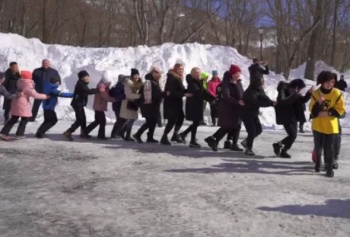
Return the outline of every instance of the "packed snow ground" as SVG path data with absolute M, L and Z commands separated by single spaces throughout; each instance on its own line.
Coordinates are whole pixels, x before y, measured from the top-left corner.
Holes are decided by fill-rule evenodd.
M 271 143 L 282 138 L 284 133 L 280 131 L 265 131 L 256 144 L 257 157 L 247 157 L 241 154 L 227 151 L 213 152 L 205 147 L 199 150 L 189 148 L 183 145 L 168 147 L 156 145 L 129 143 L 121 141 L 110 141 L 82 140 L 78 138 L 73 142 L 66 142 L 61 134 L 70 124 L 61 121 L 48 135 L 47 139 L 37 140 L 33 135 L 39 124 L 35 123 L 29 124 L 27 130 L 30 138 L 13 142 L 0 142 L 0 236 L 9 237 L 120 237 L 171 237 L 230 237 L 234 236 L 255 237 L 279 237 L 310 236 L 327 237 L 331 236 L 348 237 L 350 232 L 350 196 L 349 175 L 350 162 L 349 158 L 350 148 L 344 145 L 341 153 L 340 168 L 333 179 L 314 173 L 310 155 L 312 147 L 312 134 L 299 135 L 292 151 L 293 159 L 289 160 L 274 158 Z M 205 146 L 203 139 L 216 129 L 209 127 L 200 127 L 198 141 Z M 350 144 L 349 130 L 345 130 L 343 144 Z M 163 129 L 158 128 L 156 137 L 159 138 Z M 107 135 L 111 129 L 110 124 L 107 129 Z
M 0 33 L 0 70 L 5 70 L 11 61 L 17 61 L 21 69 L 26 69 L 33 70 L 41 65 L 42 59 L 47 58 L 52 61 L 52 67 L 58 70 L 63 80 L 62 89 L 72 91 L 77 81 L 77 74 L 80 70 L 85 69 L 91 74 L 91 81 L 90 86 L 95 87 L 101 77 L 103 71 L 108 71 L 110 75 L 114 75 L 113 80 L 116 81 L 119 74 L 130 75 L 130 69 L 135 67 L 140 70 L 141 76 L 145 75 L 152 65 L 157 65 L 164 70 L 164 74 L 180 59 L 185 65 L 185 72 L 189 73 L 192 67 L 196 66 L 209 73 L 214 69 L 218 69 L 221 75 L 227 70 L 232 63 L 240 66 L 242 70 L 243 76 L 242 76 L 244 87 L 248 87 L 248 80 L 249 76 L 248 69 L 251 63 L 250 59 L 239 54 L 236 49 L 230 47 L 209 45 L 193 44 L 176 45 L 170 43 L 154 47 L 139 46 L 135 48 L 85 48 L 56 45 L 46 45 L 37 39 L 27 39 L 21 36 L 13 34 L 6 34 Z M 71 120 L 75 118 L 74 112 L 70 105 L 71 99 L 60 99 L 56 109 L 59 119 Z M 277 75 L 272 72 L 266 79 L 266 92 L 274 100 L 277 96 L 276 88 L 279 81 L 284 79 L 281 75 Z M 261 121 L 264 127 L 271 129 L 282 128 L 275 125 L 275 113 L 273 108 L 262 109 Z M 302 65 L 291 72 L 291 78 L 303 77 L 306 65 Z M 87 108 L 87 120 L 91 122 L 94 118 L 94 114 L 92 110 L 93 96 L 91 96 Z M 325 69 L 335 70 L 319 61 L 316 66 L 316 73 Z M 350 128 L 350 118 L 348 117 L 342 120 L 343 126 Z M 115 118 L 111 108 L 107 114 L 108 120 L 114 120 Z M 209 110 L 206 110 L 206 121 L 210 114 Z M 42 119 L 42 109 L 39 112 L 39 120 Z M 311 125 L 306 123 L 305 127 L 308 131 Z M 347 105 L 350 106 L 350 99 L 347 95 Z M 308 81 L 307 84 L 311 85 L 313 82 Z

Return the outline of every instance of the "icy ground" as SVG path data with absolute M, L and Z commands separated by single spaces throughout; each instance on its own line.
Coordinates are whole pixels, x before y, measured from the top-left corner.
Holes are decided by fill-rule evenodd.
M 60 134 L 70 125 L 62 121 L 48 135 L 46 139 L 36 140 L 33 135 L 38 124 L 30 124 L 27 129 L 28 139 L 11 142 L 0 142 L 0 237 L 15 237 L 132 237 L 136 236 L 145 237 L 205 237 L 231 237 L 242 236 L 246 237 L 319 236 L 350 236 L 350 191 L 349 180 L 350 159 L 344 155 L 350 153 L 349 146 L 344 145 L 339 169 L 332 180 L 314 172 L 310 156 L 312 145 L 311 134 L 300 135 L 292 151 L 294 158 L 290 160 L 279 159 L 272 156 L 271 143 L 281 138 L 284 134 L 280 131 L 265 131 L 258 140 L 255 148 L 259 157 L 251 158 L 238 153 L 223 151 L 215 153 L 206 148 L 198 150 L 181 145 L 170 147 L 114 141 L 99 142 L 95 140 L 88 141 L 77 138 L 75 142 L 66 142 Z M 203 139 L 214 131 L 214 128 L 201 127 L 199 133 L 199 142 L 205 145 Z M 349 144 L 349 129 L 343 137 L 343 144 Z M 163 129 L 158 128 L 157 133 L 158 139 Z M 111 128 L 110 124 L 107 129 L 107 135 Z

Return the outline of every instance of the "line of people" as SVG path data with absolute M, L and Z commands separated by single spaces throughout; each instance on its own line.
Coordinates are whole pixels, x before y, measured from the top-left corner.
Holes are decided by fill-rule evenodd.
M 154 135 L 160 112 L 160 107 L 163 102 L 164 117 L 167 121 L 160 143 L 164 145 L 169 145 L 173 142 L 186 144 L 187 136 L 191 134 L 189 146 L 195 148 L 201 147 L 197 140 L 197 130 L 202 122 L 206 103 L 210 104 L 213 119 L 217 117 L 219 129 L 211 136 L 204 140 L 213 151 L 217 151 L 221 140 L 226 136 L 224 148 L 236 151 L 244 151 L 246 155 L 255 156 L 253 149 L 255 139 L 262 133 L 262 126 L 259 117 L 259 110 L 263 107 L 274 107 L 276 111 L 276 123 L 282 125 L 287 133 L 287 137 L 272 145 L 274 153 L 281 158 L 292 158 L 288 153 L 297 137 L 298 127 L 298 122 L 305 120 L 304 106 L 310 100 L 310 108 L 316 153 L 318 158 L 315 165 L 315 172 L 320 171 L 322 149 L 324 149 L 326 175 L 330 177 L 334 176 L 333 170 L 338 168 L 337 162 L 340 146 L 341 129 L 339 119 L 345 116 L 345 103 L 341 91 L 334 88 L 335 84 L 339 84 L 336 74 L 327 71 L 321 72 L 316 81 L 322 86 L 315 91 L 312 86 L 304 97 L 299 92 L 307 86 L 302 79 L 295 79 L 289 83 L 280 82 L 277 89 L 278 93 L 277 101 L 271 100 L 264 92 L 264 75 L 269 73 L 268 66 L 254 59 L 253 64 L 249 69 L 250 75 L 250 82 L 248 88 L 244 90 L 241 81 L 241 70 L 237 65 L 233 65 L 225 72 L 222 82 L 218 77 L 217 71 L 213 72 L 214 78 L 207 84 L 203 77 L 209 78 L 196 67 L 192 69 L 190 74 L 185 76 L 184 65 L 178 63 L 168 71 L 164 90 L 160 88 L 161 70 L 157 67 L 153 67 L 145 77 L 145 82 L 142 82 L 138 69 L 131 69 L 130 76 L 119 75 L 117 84 L 111 87 L 112 80 L 110 75 L 104 73 L 96 88 L 89 88 L 89 75 L 87 71 L 78 72 L 78 80 L 73 93 L 63 93 L 57 89 L 62 81 L 57 73 L 52 73 L 46 83 L 44 77 L 45 73 L 41 75 L 40 87 L 32 80 L 37 72 L 22 71 L 16 84 L 17 90 L 9 93 L 4 92 L 4 86 L 0 87 L 0 93 L 4 94 L 8 100 L 12 100 L 10 113 L 11 117 L 0 132 L 0 136 L 5 140 L 10 140 L 9 133 L 15 123 L 22 118 L 15 136 L 23 138 L 27 122 L 33 117 L 38 102 L 34 102 L 33 109 L 29 101 L 30 96 L 43 102 L 44 116 L 44 121 L 37 130 L 36 137 L 43 138 L 46 132 L 57 123 L 57 116 L 55 112 L 58 97 L 72 98 L 71 105 L 75 112 L 76 120 L 63 134 L 68 140 L 73 141 L 73 134 L 80 126 L 80 137 L 86 139 L 91 138 L 90 132 L 99 126 L 98 139 L 107 139 L 105 130 L 107 105 L 111 103 L 116 116 L 116 122 L 111 133 L 112 138 L 120 137 L 127 141 L 136 141 L 143 144 L 142 136 L 147 129 L 147 143 L 158 143 Z M 93 106 L 95 113 L 95 120 L 87 126 L 84 107 L 88 104 L 88 95 L 95 95 Z M 140 112 L 145 119 L 145 123 L 132 136 L 132 127 Z M 247 137 L 241 142 L 242 148 L 237 144 L 243 122 L 247 132 Z M 193 123 L 181 132 L 182 125 L 185 119 Z M 183 109 L 183 98 L 186 98 L 185 111 Z M 43 60 L 43 68 L 47 67 L 47 61 Z M 169 141 L 169 134 L 173 129 L 173 133 Z M 185 79 L 187 83 L 187 89 L 184 85 Z M 334 146 L 339 147 L 336 152 Z

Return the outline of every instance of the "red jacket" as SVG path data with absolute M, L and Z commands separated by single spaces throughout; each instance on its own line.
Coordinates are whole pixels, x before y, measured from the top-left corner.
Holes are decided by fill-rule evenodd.
M 219 77 L 213 77 L 208 83 L 208 89 L 207 89 L 210 94 L 216 97 L 216 89 L 219 84 L 220 86 L 221 81 Z

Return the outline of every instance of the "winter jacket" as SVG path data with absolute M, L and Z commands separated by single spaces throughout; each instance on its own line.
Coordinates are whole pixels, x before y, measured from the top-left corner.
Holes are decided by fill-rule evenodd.
M 160 87 L 159 82 L 153 78 L 151 73 L 150 73 L 145 76 L 146 81 L 142 89 L 141 90 L 141 105 L 140 107 L 142 116 L 145 118 L 151 118 L 149 117 L 157 118 L 159 113 L 160 113 L 160 108 L 162 100 L 164 96 L 164 94 Z M 151 99 L 150 103 L 146 103 L 145 94 L 145 87 L 146 83 L 150 83 L 151 88 Z
M 74 96 L 71 103 L 71 106 L 81 107 L 85 107 L 87 105 L 88 101 L 88 95 L 96 94 L 97 93 L 97 89 L 91 89 L 88 87 L 88 83 L 85 82 L 79 79 L 75 87 L 74 92 Z
M 49 83 L 51 78 L 54 76 L 58 76 L 60 78 L 58 71 L 52 68 L 44 69 L 46 68 L 40 67 L 42 68 L 38 68 L 33 71 L 33 80 L 35 84 L 35 90 L 40 93 L 43 93 L 46 83 Z
M 304 97 L 298 93 L 294 93 L 290 95 L 288 87 L 283 87 L 285 88 L 280 88 L 277 99 L 277 106 L 275 107 L 276 117 L 276 123 L 280 125 L 291 124 L 291 123 L 300 122 L 304 122 L 305 118 L 304 109 L 305 104 L 309 101 L 311 97 L 311 93 L 307 92 Z
M 335 88 L 336 88 L 342 91 L 346 91 L 345 90 L 348 86 L 346 81 L 344 80 L 340 80 L 336 83 Z
M 126 77 L 127 76 L 121 75 L 118 76 L 118 81 L 116 85 L 110 89 L 109 94 L 110 97 L 114 98 L 115 102 L 113 102 L 112 107 L 113 111 L 119 116 L 121 105 L 122 101 L 125 99 L 124 84 L 123 84 Z
M 4 96 L 6 99 L 11 100 L 17 97 L 17 95 L 15 94 L 10 94 L 3 85 L 0 84 L 0 95 Z
M 13 74 L 13 73 L 10 68 L 5 73 L 5 81 L 3 84 L 7 91 L 12 94 L 17 92 L 17 83 L 18 81 L 21 77 L 19 73 Z M 12 101 L 6 98 L 5 99 L 3 105 L 3 109 L 9 109 L 11 105 Z
M 313 118 L 312 121 L 312 130 L 316 131 L 323 134 L 339 134 L 339 127 L 338 120 L 346 111 L 345 102 L 342 94 L 339 89 L 334 88 L 330 91 L 326 91 L 321 88 L 313 92 L 309 106 L 310 112 Z M 328 112 L 329 116 L 325 117 L 318 117 L 319 112 Z M 324 103 L 321 104 L 318 102 L 321 92 L 325 99 Z
M 268 75 L 269 73 L 269 67 L 267 65 L 265 66 L 260 65 L 259 63 L 254 63 L 256 64 L 252 64 L 248 69 L 250 74 L 250 81 L 256 80 L 260 80 L 263 79 L 263 75 Z
M 106 83 L 101 80 L 98 84 L 97 87 L 97 89 L 99 93 L 96 94 L 94 99 L 93 108 L 96 111 L 107 111 L 108 102 L 114 102 L 115 100 L 115 99 L 109 96 L 109 86 L 106 86 Z
M 191 121 L 198 122 L 203 120 L 203 115 L 204 111 L 203 104 L 204 100 L 210 102 L 212 101 L 216 98 L 210 94 L 204 87 L 200 81 L 194 78 L 193 78 L 190 74 L 186 76 L 187 85 L 188 85 L 187 89 L 187 93 L 193 94 L 192 95 L 192 96 L 186 98 L 185 112 L 186 116 L 186 120 Z
M 220 96 L 221 96 L 220 102 L 218 110 L 218 126 L 225 128 L 238 128 L 241 124 L 240 114 L 242 107 L 237 103 L 242 100 L 243 92 L 243 87 L 241 81 L 237 81 L 236 83 L 232 83 L 226 81 L 221 84 L 221 92 Z
M 130 119 L 134 120 L 138 119 L 138 110 L 130 109 L 130 106 L 127 106 L 131 104 L 137 105 L 139 100 L 141 96 L 139 93 L 139 91 L 138 87 L 142 87 L 138 85 L 143 83 L 140 80 L 136 85 L 128 76 L 124 81 L 124 85 L 125 99 L 122 101 L 121 106 L 120 113 L 119 117 L 126 119 Z
M 220 86 L 221 81 L 217 76 L 216 78 L 212 78 L 208 83 L 208 91 L 211 95 L 216 96 L 216 89 L 219 84 Z
M 12 101 L 10 113 L 12 116 L 25 117 L 32 117 L 32 111 L 31 113 L 32 107 L 30 101 L 31 97 L 35 99 L 43 100 L 47 100 L 47 95 L 43 94 L 40 94 L 35 91 L 33 81 L 31 80 L 26 79 L 22 79 L 18 80 L 17 85 L 18 91 L 22 92 L 23 94 L 24 95 L 13 100 Z
M 171 94 L 165 96 L 163 105 L 164 109 L 163 108 L 164 114 L 164 119 L 178 118 L 184 115 L 183 108 L 183 98 L 186 92 L 186 90 L 183 84 L 182 79 L 181 77 L 172 70 L 169 70 L 168 75 L 167 73 L 167 78 L 164 91 L 165 93 L 169 92 Z
M 241 116 L 244 120 L 245 117 L 255 117 L 259 115 L 259 109 L 262 107 L 268 107 L 273 106 L 273 101 L 267 96 L 262 88 L 258 86 L 254 85 L 256 83 L 253 83 L 249 85 L 249 86 L 244 92 L 242 98 L 245 104 L 242 108 L 241 112 Z
M 43 101 L 43 109 L 46 110 L 55 110 L 58 100 L 58 97 L 71 98 L 73 98 L 74 95 L 71 93 L 65 93 L 58 90 L 59 85 L 48 82 L 48 83 L 45 84 L 44 90 L 44 94 L 51 96 L 50 98 Z

